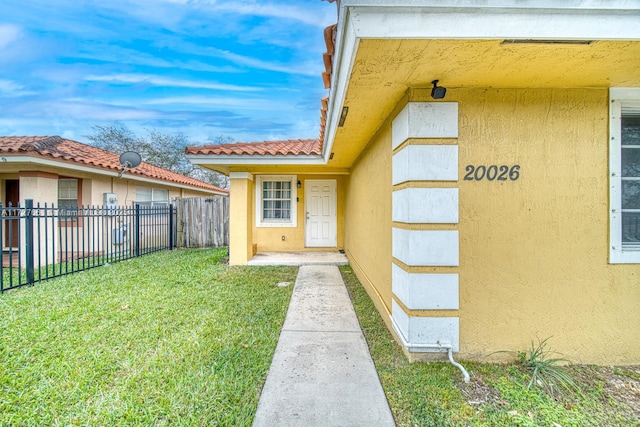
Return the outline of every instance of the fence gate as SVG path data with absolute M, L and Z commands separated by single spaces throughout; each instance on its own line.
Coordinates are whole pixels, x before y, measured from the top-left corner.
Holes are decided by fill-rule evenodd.
M 216 197 L 202 198 L 198 197 L 177 199 L 173 201 L 177 211 L 177 233 L 176 246 L 188 248 L 217 247 L 228 246 L 229 242 L 229 197 L 216 196 Z

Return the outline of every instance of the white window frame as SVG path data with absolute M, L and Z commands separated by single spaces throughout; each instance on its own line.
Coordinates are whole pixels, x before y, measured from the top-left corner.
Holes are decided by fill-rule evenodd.
M 296 175 L 256 175 L 255 196 L 255 207 L 256 227 L 284 227 L 288 228 L 297 227 L 297 179 Z M 291 183 L 290 210 L 290 219 L 281 221 L 265 220 L 263 218 L 263 193 L 262 189 L 264 181 L 287 181 Z
M 80 179 L 74 178 L 59 178 L 57 188 L 57 204 L 59 211 L 60 219 L 63 221 L 69 221 L 75 223 L 78 221 L 78 217 L 81 206 L 81 201 L 80 194 L 81 184 Z M 70 201 L 75 202 L 75 208 L 73 205 L 70 207 L 66 205 L 63 207 L 61 201 Z M 64 183 L 72 183 L 76 184 L 65 188 Z M 66 190 L 67 194 L 61 194 L 62 190 Z
M 627 264 L 640 263 L 640 247 L 624 247 L 622 243 L 622 170 L 621 160 L 622 156 L 621 125 L 622 114 L 626 111 L 640 112 L 640 88 L 610 88 L 610 139 L 609 150 L 610 216 L 610 264 Z

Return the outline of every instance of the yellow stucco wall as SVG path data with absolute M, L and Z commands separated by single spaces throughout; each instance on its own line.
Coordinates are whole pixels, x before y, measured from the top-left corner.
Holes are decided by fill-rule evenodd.
M 452 99 L 459 101 L 460 233 L 460 298 L 461 352 L 469 356 L 479 356 L 495 350 L 527 348 L 531 340 L 553 336 L 550 345 L 576 362 L 601 363 L 640 363 L 640 342 L 637 338 L 640 325 L 640 265 L 612 265 L 608 263 L 609 244 L 608 159 L 608 89 L 558 89 L 552 90 L 494 89 L 451 91 Z M 464 181 L 465 165 L 521 165 L 520 178 L 516 182 Z
M 391 210 L 392 206 L 391 151 L 391 133 L 390 120 L 383 126 L 360 156 L 353 166 L 348 185 L 345 203 L 345 251 L 356 274 L 390 327 L 388 314 L 391 310 L 391 243 L 392 225 Z
M 252 251 L 251 244 L 252 240 L 251 211 L 253 207 L 252 201 L 254 184 L 252 179 L 238 178 L 230 178 L 230 216 L 229 220 L 230 232 L 229 261 L 230 265 L 245 265 L 252 255 Z
M 295 174 L 296 180 L 301 182 L 301 187 L 296 189 L 297 199 L 296 227 L 260 227 L 256 225 L 256 181 L 260 175 L 282 175 L 280 171 L 273 172 L 267 167 L 262 173 L 259 168 L 253 168 L 251 173 L 246 173 L 252 178 L 230 178 L 230 265 L 245 265 L 253 256 L 253 244 L 260 252 L 318 251 L 335 251 L 344 247 L 344 204 L 345 187 L 347 179 L 346 175 Z M 305 189 L 307 180 L 336 180 L 336 210 L 337 246 L 330 248 L 305 248 Z
M 575 362 L 627 364 L 640 362 L 640 342 L 637 338 L 640 325 L 640 265 L 609 265 L 608 134 L 608 89 L 461 89 L 451 88 L 447 93 L 446 102 L 459 102 L 459 182 L 450 184 L 428 183 L 432 186 L 459 186 L 459 225 L 413 225 L 405 227 L 420 229 L 458 229 L 460 234 L 460 267 L 402 267 L 413 272 L 460 273 L 460 310 L 407 311 L 411 316 L 460 317 L 460 357 L 483 360 L 487 355 L 498 350 L 523 350 L 539 338 L 551 337 L 550 346 Z M 347 188 L 345 224 L 345 248 L 356 271 L 388 323 L 387 313 L 391 304 L 391 147 L 390 124 L 387 120 L 353 166 Z M 465 166 L 520 165 L 520 178 L 516 181 L 464 181 Z M 412 101 L 434 101 L 427 96 L 414 96 Z M 427 140 L 413 143 L 440 143 Z

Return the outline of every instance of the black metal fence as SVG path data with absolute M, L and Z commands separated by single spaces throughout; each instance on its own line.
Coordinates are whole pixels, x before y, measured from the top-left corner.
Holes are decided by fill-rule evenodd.
M 98 206 L 71 208 L 35 204 L 30 200 L 26 200 L 25 206 L 0 206 L 1 220 L 0 241 L 3 247 L 0 271 L 0 292 L 87 269 L 163 250 L 174 249 L 176 233 L 176 212 L 173 205 L 120 207 L 114 208 Z

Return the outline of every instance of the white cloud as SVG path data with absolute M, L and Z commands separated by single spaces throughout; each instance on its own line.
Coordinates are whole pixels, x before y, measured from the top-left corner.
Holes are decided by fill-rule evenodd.
M 49 108 L 54 111 L 58 111 L 56 119 L 70 119 L 79 121 L 84 120 L 100 121 L 111 120 L 120 120 L 124 121 L 131 120 L 139 120 L 152 119 L 161 116 L 157 111 L 140 109 L 128 108 L 111 105 L 76 101 L 77 102 L 68 102 L 62 101 L 60 102 L 53 102 L 49 103 Z
M 208 52 L 214 54 L 212 56 L 221 57 L 236 64 L 247 66 L 253 68 L 290 74 L 313 76 L 319 76 L 321 72 L 321 68 L 320 61 L 316 61 L 296 64 L 285 64 L 266 61 L 252 57 L 241 55 L 231 52 L 214 48 L 209 48 Z
M 183 80 L 166 78 L 152 75 L 134 74 L 116 74 L 112 75 L 90 75 L 85 77 L 85 81 L 99 81 L 115 83 L 147 83 L 155 86 L 176 87 L 182 87 L 204 89 L 247 92 L 248 91 L 259 91 L 261 88 L 247 86 L 229 85 L 230 84 L 200 82 L 189 80 Z
M 24 86 L 21 85 L 12 80 L 0 79 L 0 92 L 3 96 L 12 97 L 31 95 L 35 94 L 35 92 L 31 91 L 24 90 Z
M 13 42 L 19 39 L 21 35 L 21 29 L 19 26 L 11 24 L 0 24 L 0 49 L 3 49 Z
M 210 3 L 216 10 L 229 12 L 242 15 L 259 16 L 298 21 L 304 24 L 323 28 L 331 24 L 337 19 L 335 9 L 328 6 L 321 9 L 323 13 L 318 14 L 318 8 L 307 8 L 288 5 L 283 2 L 273 3 L 267 3 L 263 1 L 214 1 Z
M 235 97 L 221 97 L 191 96 L 183 97 L 171 97 L 152 99 L 145 101 L 137 101 L 138 104 L 151 105 L 178 105 L 182 106 L 186 105 L 208 107 L 224 107 L 235 110 L 272 111 L 276 110 L 281 111 L 291 109 L 292 103 L 285 101 L 278 102 L 269 98 L 265 99 L 257 99 L 253 98 L 247 99 L 243 99 Z
M 24 87 L 11 80 L 8 80 L 0 79 L 0 92 L 9 93 L 19 91 Z

